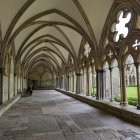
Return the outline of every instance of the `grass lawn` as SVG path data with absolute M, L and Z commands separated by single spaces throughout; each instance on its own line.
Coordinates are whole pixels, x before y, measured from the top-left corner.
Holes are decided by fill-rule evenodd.
M 137 87 L 126 87 L 126 93 L 127 97 L 137 97 Z M 120 97 L 120 94 L 119 95 Z
M 137 97 L 137 87 L 133 86 L 133 87 L 128 86 L 127 88 L 126 86 L 126 92 L 128 103 L 129 104 L 135 106 L 137 105 L 137 100 L 138 102 Z M 114 98 L 116 100 L 114 101 L 120 102 L 120 94 Z M 94 96 L 96 96 L 96 87 L 94 87 L 94 92 Z M 91 89 L 91 93 L 92 91 L 93 89 Z
M 137 105 L 137 100 L 138 102 L 137 97 L 137 87 L 126 87 L 126 92 L 128 104 L 135 106 Z M 113 99 L 115 99 L 115 101 L 120 102 L 120 95 L 119 95 Z
M 137 97 L 137 87 L 126 87 L 126 91 L 127 97 Z
M 126 93 L 128 98 L 131 97 L 137 98 L 137 87 L 126 87 Z M 96 87 L 94 87 L 94 92 L 96 95 Z M 121 94 L 117 95 L 120 96 L 120 95 Z M 92 90 L 91 91 L 92 93 Z

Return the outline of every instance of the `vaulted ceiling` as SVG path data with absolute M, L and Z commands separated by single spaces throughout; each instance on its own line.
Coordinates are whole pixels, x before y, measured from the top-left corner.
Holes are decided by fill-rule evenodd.
M 68 57 L 71 56 L 75 62 L 79 52 L 81 42 L 83 38 L 96 50 L 100 41 L 102 30 L 107 16 L 112 5 L 115 0 L 0 0 L 0 18 L 2 34 L 3 46 L 7 49 L 8 47 L 12 47 L 12 43 L 14 42 L 15 49 L 16 61 L 21 63 L 24 67 L 28 67 L 30 69 L 35 66 L 44 63 L 51 69 L 55 70 L 63 65 L 67 65 Z M 2 51 L 5 53 L 5 50 Z

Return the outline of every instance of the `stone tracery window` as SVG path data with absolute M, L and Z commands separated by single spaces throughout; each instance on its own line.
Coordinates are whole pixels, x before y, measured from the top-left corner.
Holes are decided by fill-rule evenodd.
M 84 47 L 84 55 L 88 58 L 89 55 L 91 51 L 91 48 L 87 42 L 86 43 Z
M 139 50 L 137 49 L 140 48 L 140 41 L 137 39 L 136 39 L 134 44 L 132 46 L 135 50 Z
M 136 83 L 135 84 L 136 79 L 135 76 L 136 78 L 136 73 L 134 63 L 134 61 L 131 55 L 130 54 L 127 58 L 126 62 L 125 71 L 126 81 L 126 85 L 132 85 L 130 84 L 135 85 Z M 133 81 L 132 79 L 133 76 Z
M 113 41 L 116 42 L 118 42 L 122 36 L 123 39 L 124 38 L 126 38 L 128 34 L 129 30 L 127 25 L 130 23 L 131 19 L 131 13 L 129 12 L 128 11 L 126 15 L 124 12 L 125 11 L 120 11 L 117 16 L 117 22 L 113 23 L 111 28 L 111 32 L 114 33 L 115 33 L 113 37 Z
M 108 55 L 110 59 L 111 57 L 112 59 L 113 54 L 111 50 L 110 50 Z

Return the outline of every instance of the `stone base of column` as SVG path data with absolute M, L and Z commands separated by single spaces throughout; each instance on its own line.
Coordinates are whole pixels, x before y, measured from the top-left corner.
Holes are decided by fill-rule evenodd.
M 140 109 L 140 105 L 138 103 L 137 108 L 139 111 Z
M 128 102 L 122 102 L 121 100 L 120 105 L 125 106 L 129 105 L 128 104 Z
M 86 96 L 91 96 L 88 94 L 86 94 Z

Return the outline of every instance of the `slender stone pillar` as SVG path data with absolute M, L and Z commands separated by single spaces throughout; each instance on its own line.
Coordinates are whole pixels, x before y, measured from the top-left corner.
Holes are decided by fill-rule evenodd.
M 58 78 L 56 78 L 56 88 L 58 88 Z
M 82 92 L 84 96 L 85 90 L 84 88 L 85 88 L 84 84 L 85 86 L 85 79 L 84 81 L 85 76 L 84 69 L 83 67 L 82 79 Z
M 96 79 L 96 93 L 97 91 L 96 95 L 96 99 L 99 100 L 100 100 L 100 91 L 101 93 L 100 88 L 100 82 L 101 84 L 100 80 L 101 82 L 100 78 L 101 80 L 100 75 L 100 71 L 98 70 L 96 70 L 96 76 L 97 74 Z
M 62 87 L 65 91 L 65 76 L 63 74 L 62 81 L 63 85 Z
M 14 73 L 14 97 L 16 94 L 16 86 L 15 86 L 17 81 L 16 80 L 16 73 Z
M 137 82 L 137 88 L 138 100 L 137 109 L 139 109 L 140 111 L 140 71 L 139 73 L 140 69 L 140 63 L 135 63 L 136 68 Z
M 63 77 L 60 78 L 61 83 L 60 84 L 60 88 L 63 89 Z
M 102 97 L 102 100 L 104 100 L 106 92 L 106 70 L 104 68 L 101 73 L 102 75 L 102 95 L 101 93 Z
M 73 72 L 72 79 L 73 79 L 72 82 L 72 92 L 74 92 L 74 74 Z
M 69 82 L 68 80 L 69 84 L 69 91 L 71 91 L 71 74 L 69 72 Z
M 59 82 L 59 76 L 57 79 L 57 88 L 60 88 L 60 83 L 59 85 L 60 80 Z
M 110 74 L 110 90 L 111 92 L 110 95 L 111 93 L 110 102 L 114 101 L 113 100 L 113 89 L 112 76 L 112 68 L 111 67 L 109 68 Z
M 89 96 L 89 68 L 87 66 L 86 71 L 86 96 Z
M 97 74 L 96 78 L 97 88 L 97 92 L 96 99 L 99 100 L 103 100 L 105 96 L 105 90 L 106 86 L 104 85 L 106 85 L 105 80 L 106 82 L 105 75 L 105 70 L 101 69 L 102 70 L 97 69 L 99 70 L 96 70 L 96 74 Z
M 76 94 L 80 94 L 80 79 L 81 73 L 76 73 Z
M 92 95 L 95 95 L 94 88 L 95 84 L 94 83 L 95 79 L 94 78 L 94 68 L 92 66 L 92 86 L 93 90 L 92 91 Z
M 58 76 L 58 83 L 56 84 L 58 84 L 57 88 L 60 88 L 60 78 Z
M 66 91 L 69 91 L 69 75 L 67 75 L 66 78 Z
M 3 70 L 4 69 L 0 68 L 0 106 L 3 102 Z
M 82 83 L 82 75 L 81 73 L 80 80 L 80 93 L 82 93 L 83 84 Z
M 125 106 L 125 105 L 129 104 L 127 102 L 126 93 L 126 89 L 125 76 L 125 69 L 123 65 L 121 68 L 120 66 L 120 87 L 121 95 L 121 99 L 120 104 Z

